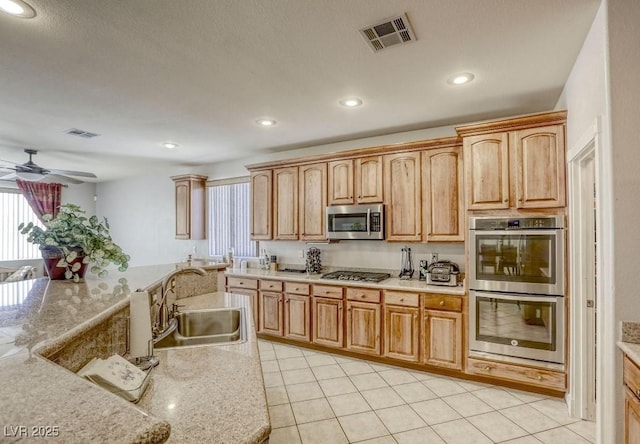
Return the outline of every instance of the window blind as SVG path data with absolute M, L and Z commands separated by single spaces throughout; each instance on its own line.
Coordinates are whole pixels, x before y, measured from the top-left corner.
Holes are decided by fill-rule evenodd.
M 250 195 L 250 182 L 239 183 L 215 185 L 208 187 L 209 203 L 209 248 L 211 256 L 226 255 L 229 248 L 233 248 L 235 256 L 246 257 L 257 257 L 257 242 L 250 239 L 250 210 L 251 206 Z
M 2 190 L 0 194 L 0 261 L 27 259 L 35 259 L 41 257 L 38 246 L 27 242 L 26 240 L 27 236 L 20 234 L 17 228 L 20 223 L 24 222 L 26 226 L 30 221 L 43 228 L 44 227 L 30 207 L 25 198 L 18 192 L 6 191 Z

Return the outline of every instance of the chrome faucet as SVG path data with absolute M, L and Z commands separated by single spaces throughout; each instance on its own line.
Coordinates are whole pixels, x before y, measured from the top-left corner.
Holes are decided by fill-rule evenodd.
M 155 321 L 153 328 L 153 336 L 155 340 L 159 340 L 158 337 L 167 333 L 171 326 L 170 321 L 173 316 L 173 312 L 169 312 L 166 301 L 169 292 L 175 292 L 175 279 L 177 275 L 184 273 L 195 273 L 203 276 L 207 274 L 205 270 L 201 268 L 191 267 L 185 267 L 174 270 L 166 276 L 165 276 L 162 282 L 160 299 L 157 303 L 157 307 Z

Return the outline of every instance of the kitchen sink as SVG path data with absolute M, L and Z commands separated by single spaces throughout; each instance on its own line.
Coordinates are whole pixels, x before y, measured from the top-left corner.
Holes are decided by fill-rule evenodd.
M 154 344 L 154 348 L 161 349 L 200 345 L 225 345 L 246 342 L 246 321 L 244 308 L 224 308 L 220 309 L 192 310 L 180 312 L 175 315 L 177 326 L 173 333 Z

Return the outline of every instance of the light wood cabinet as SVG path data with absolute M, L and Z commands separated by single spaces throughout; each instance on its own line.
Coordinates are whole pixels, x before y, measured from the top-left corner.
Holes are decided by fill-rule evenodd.
M 509 152 L 508 133 L 499 133 L 467 137 L 463 139 L 466 191 L 466 206 L 468 210 L 509 209 Z
M 383 202 L 383 164 L 381 156 L 371 156 L 367 157 L 357 158 L 354 160 L 355 166 L 355 189 L 356 203 L 378 203 Z
M 283 297 L 282 293 L 276 292 L 267 292 L 261 291 L 259 294 L 259 307 L 260 317 L 259 321 L 260 325 L 259 332 L 279 336 L 283 336 L 283 328 L 284 324 L 282 307 L 283 303 Z
M 464 241 L 464 199 L 462 151 L 459 147 L 428 150 L 422 153 L 422 179 L 423 186 L 422 201 L 425 241 Z
M 384 310 L 385 316 L 384 331 L 385 329 L 384 344 L 384 356 L 396 359 L 413 362 L 418 362 L 419 358 L 419 341 L 420 333 L 419 308 L 390 305 L 385 304 Z
M 284 300 L 284 336 L 288 338 L 309 342 L 311 338 L 310 327 L 310 318 L 311 316 L 309 296 L 285 293 Z
M 424 325 L 423 329 L 424 335 L 424 348 L 423 359 L 425 364 L 448 368 L 458 370 L 462 369 L 462 313 L 432 310 L 424 310 Z
M 624 444 L 640 444 L 640 368 L 625 354 L 623 360 L 623 379 L 625 387 L 625 400 L 624 423 Z
M 386 219 L 386 240 L 391 241 L 421 241 L 421 219 L 420 152 L 409 152 L 383 156 L 384 166 L 384 201 L 387 206 Z
M 380 331 L 381 327 L 381 308 L 380 304 L 347 300 L 347 350 L 367 354 L 379 355 L 381 351 Z
M 174 181 L 175 189 L 175 239 L 183 239 L 200 240 L 206 238 L 205 225 L 205 206 L 206 176 L 196 175 L 187 175 L 173 176 L 170 178 Z
M 304 165 L 299 167 L 299 208 L 300 240 L 321 240 L 326 239 L 325 218 L 325 208 L 327 204 L 327 163 L 320 163 L 318 164 Z
M 563 124 L 545 127 L 528 129 L 512 132 L 515 155 L 514 170 L 516 192 L 516 207 L 524 209 L 533 208 L 565 207 L 565 140 Z
M 551 370 L 524 365 L 520 365 L 502 362 L 479 359 L 467 357 L 466 373 L 485 376 L 528 384 L 560 391 L 565 391 L 566 387 L 566 376 L 564 372 Z
M 251 300 L 252 314 L 256 332 L 259 331 L 259 308 L 258 283 L 257 279 L 250 279 L 230 277 L 226 277 L 226 292 L 234 294 L 249 296 Z
M 251 219 L 251 239 L 256 240 L 269 240 L 273 238 L 272 223 L 272 190 L 273 186 L 272 183 L 273 175 L 272 170 L 265 170 L 251 173 L 251 198 L 252 202 Z
M 290 167 L 277 169 L 273 171 L 274 183 L 273 201 L 274 221 L 274 239 L 283 240 L 298 240 L 298 167 Z
M 353 204 L 354 200 L 354 195 L 353 190 L 354 186 L 353 159 L 345 159 L 328 162 L 328 205 L 338 205 Z
M 319 297 L 314 296 L 312 309 L 313 319 L 313 342 L 316 344 L 336 348 L 344 348 L 343 331 L 343 299 Z
M 554 112 L 466 126 L 456 128 L 457 132 L 463 137 L 466 197 L 466 205 L 468 210 L 498 210 L 511 208 L 522 209 L 557 208 L 566 206 L 565 159 L 565 132 L 566 112 Z

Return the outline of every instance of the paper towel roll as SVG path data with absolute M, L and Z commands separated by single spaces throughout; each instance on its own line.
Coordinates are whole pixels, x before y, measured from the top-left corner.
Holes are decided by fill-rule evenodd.
M 147 291 L 132 292 L 130 298 L 130 343 L 129 352 L 131 358 L 147 356 L 150 354 L 149 343 L 152 339 L 151 315 L 150 306 L 150 299 Z

